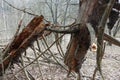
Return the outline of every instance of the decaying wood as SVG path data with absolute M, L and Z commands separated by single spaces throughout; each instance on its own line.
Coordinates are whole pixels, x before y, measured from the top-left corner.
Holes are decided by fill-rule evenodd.
M 79 73 L 79 68 L 80 70 L 82 63 L 83 58 L 84 60 L 85 54 L 86 54 L 88 49 L 88 48 L 86 47 L 90 45 L 85 45 L 84 42 L 91 44 L 90 43 L 90 38 L 89 40 L 90 36 L 87 34 L 86 34 L 87 32 L 88 31 L 84 32 L 80 34 L 79 33 L 75 33 L 73 34 L 69 45 L 68 50 L 66 53 L 65 59 L 65 63 L 68 67 L 69 68 L 69 72 L 68 74 L 72 71 L 76 71 L 74 72 Z M 81 25 L 83 25 L 87 23 L 88 22 L 90 22 L 96 33 L 97 36 L 98 34 L 98 29 L 97 25 L 98 26 L 100 21 L 103 21 L 101 20 L 106 7 L 107 7 L 107 3 L 110 1 L 106 0 L 82 0 L 82 3 L 78 5 L 80 5 L 80 12 L 78 13 L 81 13 L 77 16 L 79 16 L 78 18 L 78 22 L 76 23 L 81 23 Z M 120 42 L 112 38 L 106 34 L 102 33 L 104 34 L 103 37 L 104 35 L 103 39 L 115 44 L 115 45 L 119 46 Z M 81 26 L 77 25 L 79 26 L 79 31 L 77 32 L 81 32 L 84 28 L 86 26 Z M 82 34 L 87 37 L 84 38 L 84 41 L 79 41 L 82 39 L 80 39 L 82 35 Z M 78 48 L 80 47 L 82 46 L 82 48 Z M 106 22 L 106 21 L 104 22 L 105 24 Z M 102 24 L 103 25 L 105 26 L 106 25 Z M 106 19 L 107 20 L 108 16 Z M 79 55 L 81 56 L 78 56 Z
M 72 71 L 78 73 L 79 73 L 79 69 L 80 69 L 84 60 L 84 58 L 90 45 L 91 37 L 90 39 L 90 34 L 88 29 L 85 24 L 84 27 L 77 32 L 73 34 L 72 33 L 72 37 L 70 43 L 68 47 L 68 49 L 65 56 L 65 61 L 64 61 L 67 66 L 68 66 L 69 70 L 68 76 Z
M 88 29 L 86 25 L 86 24 L 88 21 L 89 20 L 89 16 L 91 15 L 95 5 L 96 5 L 97 0 L 82 0 L 82 2 L 78 4 L 80 5 L 79 10 L 78 18 L 77 23 L 81 23 L 81 25 L 78 25 L 79 29 L 78 27 L 79 31 L 71 35 L 71 39 L 70 43 L 68 47 L 68 49 L 65 56 L 65 61 L 64 61 L 67 66 L 68 66 L 69 70 L 68 76 L 70 73 L 71 71 L 72 73 L 72 71 L 77 73 L 78 74 L 78 78 L 79 80 L 81 79 L 79 70 L 81 69 L 83 61 L 84 61 L 84 58 L 90 45 L 90 40 L 91 42 L 89 30 Z
M 48 26 L 48 24 L 45 24 L 43 20 L 44 18 L 42 15 L 37 17 L 36 17 L 32 19 L 30 23 L 28 24 L 26 28 L 23 29 L 21 33 L 17 36 L 16 37 L 12 42 L 12 44 L 9 48 L 6 54 L 4 54 L 3 58 L 3 62 L 2 64 L 0 64 L 0 71 L 4 70 L 3 69 L 5 70 L 11 62 L 12 63 L 13 63 L 18 60 L 18 59 L 22 53 L 23 52 L 30 46 L 31 46 L 34 41 L 43 34 L 43 32 L 46 26 Z M 3 64 L 3 68 L 2 65 Z

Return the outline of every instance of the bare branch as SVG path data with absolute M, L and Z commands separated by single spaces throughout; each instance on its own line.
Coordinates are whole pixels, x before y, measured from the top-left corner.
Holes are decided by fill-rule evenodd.
M 46 30 L 58 33 L 66 33 L 64 34 L 74 33 L 78 31 L 79 31 L 79 29 L 78 25 L 79 25 L 81 24 L 77 24 L 73 25 L 71 26 L 73 27 L 69 26 L 69 28 L 65 29 L 66 28 L 62 29 L 62 27 L 58 26 L 59 27 L 55 29 L 55 28 L 46 27 L 45 30 Z
M 109 16 L 109 14 L 114 4 L 115 0 L 110 0 L 106 8 L 101 20 L 99 26 L 98 25 L 99 31 L 98 29 L 97 43 L 98 48 L 97 51 L 97 58 L 96 56 L 97 64 L 96 62 L 97 66 L 97 67 L 101 76 L 103 79 L 104 80 L 104 78 L 102 74 L 101 66 L 101 62 L 104 54 L 103 47 L 103 42 L 104 32 L 105 26 L 107 19 Z
M 62 35 L 55 41 L 43 52 L 35 59 L 33 61 L 26 65 L 22 68 L 19 70 L 14 74 L 12 75 L 15 75 L 25 68 L 32 64 L 33 63 L 38 59 L 48 50 L 53 46 L 56 42 L 57 41 L 62 37 L 64 36 L 64 34 Z M 12 77 L 10 79 L 13 77 L 15 76 L 10 76 Z
M 33 13 L 31 13 L 25 10 L 26 9 L 21 9 L 17 8 L 5 0 L 3 0 L 4 2 L 10 6 L 15 9 L 23 12 L 33 16 L 40 16 L 38 15 L 37 15 Z
M 53 20 L 54 23 L 55 21 L 54 16 L 54 12 L 52 7 L 52 2 L 51 0 L 51 5 L 49 4 L 48 4 L 47 0 L 45 0 L 45 2 L 49 8 L 50 9 Z
M 115 45 L 120 47 L 120 41 L 119 41 L 108 35 L 104 33 L 104 35 L 103 39 Z

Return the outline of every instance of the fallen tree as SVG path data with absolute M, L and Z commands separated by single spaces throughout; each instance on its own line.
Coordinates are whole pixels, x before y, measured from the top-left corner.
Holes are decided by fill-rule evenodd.
M 33 17 L 33 21 L 32 19 L 31 22 L 27 25 L 28 26 L 24 28 L 20 34 L 15 37 L 15 38 L 5 50 L 4 52 L 3 50 L 4 55 L 3 53 L 3 62 L 4 63 L 0 64 L 0 72 L 1 70 L 0 74 L 2 75 L 3 74 L 5 69 L 10 65 L 11 65 L 16 62 L 17 62 L 20 56 L 27 48 L 31 46 L 34 41 L 39 37 L 43 35 L 43 32 L 45 28 L 46 27 L 50 24 L 45 24 L 44 19 L 44 18 L 42 15 L 34 18 Z

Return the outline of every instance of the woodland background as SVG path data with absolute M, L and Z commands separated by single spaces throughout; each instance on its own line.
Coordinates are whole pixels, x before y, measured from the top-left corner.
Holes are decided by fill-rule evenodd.
M 52 23 L 64 26 L 73 23 L 76 18 L 77 18 L 77 14 L 79 5 L 79 0 L 6 0 L 8 3 L 19 9 L 23 10 L 23 11 L 18 10 L 7 4 L 4 0 L 0 0 L 0 51 L 11 41 L 15 33 L 18 28 L 19 23 L 21 19 L 23 20 L 20 29 L 20 31 L 29 23 L 34 16 L 23 12 L 24 10 L 34 14 L 38 15 L 42 15 L 44 16 L 46 20 L 50 21 Z M 69 78 L 66 77 L 67 73 L 67 68 L 64 63 L 63 56 L 67 49 L 66 48 L 68 43 L 70 39 L 70 34 L 65 34 L 61 40 L 60 45 L 55 45 L 51 47 L 52 55 L 49 50 L 35 62 L 22 70 L 20 70 L 21 68 L 27 64 L 28 64 L 38 56 L 40 52 L 38 50 L 38 46 L 36 42 L 34 44 L 34 50 L 30 48 L 28 48 L 25 56 L 25 53 L 22 55 L 23 65 L 14 64 L 14 68 L 7 71 L 3 78 L 6 80 L 55 80 L 75 80 L 77 76 L 73 73 Z M 120 49 L 119 47 L 114 45 L 110 46 L 106 43 L 107 45 L 105 50 L 105 54 L 103 58 L 102 66 L 103 74 L 105 78 L 105 80 L 119 80 L 120 78 L 120 53 Z M 81 70 L 82 76 L 83 76 L 83 80 L 88 80 L 92 77 L 96 63 L 96 53 L 89 50 L 86 56 L 86 61 L 85 61 Z M 39 41 L 39 45 L 41 48 L 41 50 L 45 50 L 47 48 L 47 44 L 49 45 L 55 41 L 55 36 L 53 32 L 52 34 L 46 37 L 45 40 L 46 41 L 42 40 Z M 116 30 L 118 30 L 115 36 L 113 36 L 114 33 L 115 35 L 116 28 L 115 26 L 112 30 L 112 35 L 114 38 L 120 41 L 120 28 Z M 89 26 L 90 33 L 91 31 L 92 42 L 96 42 L 93 29 Z M 96 80 L 100 80 L 101 79 L 99 74 L 97 74 L 96 79 Z M 106 26 L 105 33 L 109 34 L 108 33 L 108 30 Z M 116 24 L 114 25 L 120 27 L 120 22 L 119 25 Z M 35 78 L 34 79 L 30 78 L 31 76 Z

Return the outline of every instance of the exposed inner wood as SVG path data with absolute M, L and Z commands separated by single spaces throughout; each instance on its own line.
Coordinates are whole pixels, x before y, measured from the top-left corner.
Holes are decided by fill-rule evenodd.
M 11 64 L 12 64 L 17 61 L 20 56 L 28 47 L 32 45 L 32 44 L 38 37 L 42 36 L 44 30 L 47 25 L 48 27 L 48 25 L 44 23 L 43 19 L 45 18 L 41 15 L 41 16 L 36 17 L 32 19 L 30 23 L 28 24 L 26 28 L 24 28 L 20 34 L 14 39 L 8 49 L 8 51 L 5 51 L 8 53 L 5 53 L 3 59 L 3 65 L 2 67 L 2 63 L 1 65 L 0 63 L 0 71 L 2 71 L 2 69 L 4 69 L 5 70 L 11 62 Z M 3 66 L 5 66 L 4 67 L 4 68 L 3 67 Z
M 68 74 L 72 71 L 76 71 L 74 72 L 79 73 L 79 69 L 80 69 L 84 60 L 84 58 L 90 45 L 90 44 L 91 39 L 90 34 L 88 29 L 85 24 L 84 27 L 82 29 L 81 28 L 79 32 L 72 34 L 72 37 L 67 50 L 65 57 L 65 61 L 64 61 L 66 65 L 67 65 L 69 69 L 69 73 Z

